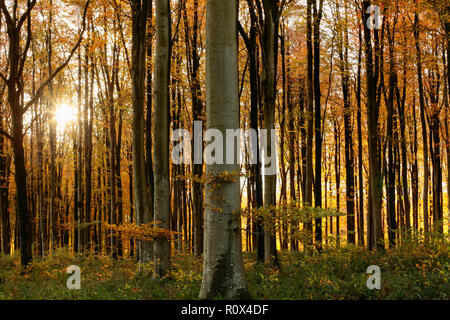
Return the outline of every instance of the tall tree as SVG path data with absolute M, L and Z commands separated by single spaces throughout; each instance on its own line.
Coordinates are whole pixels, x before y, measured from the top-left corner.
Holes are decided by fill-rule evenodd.
M 57 223 L 56 200 L 56 150 L 56 126 L 57 124 L 54 115 L 55 111 L 53 89 L 53 81 L 50 81 L 48 85 L 48 105 L 51 116 L 49 123 L 49 129 L 50 151 L 51 155 L 50 160 L 50 201 L 51 237 L 51 249 L 54 250 L 57 243 Z M 48 20 L 47 43 L 48 57 L 48 74 L 52 74 L 53 69 L 52 68 L 53 43 L 52 37 L 53 5 L 53 1 L 50 0 L 49 4 L 50 6 Z
M 183 16 L 185 27 L 185 35 L 186 49 L 188 60 L 188 79 L 190 86 L 190 90 L 192 103 L 193 117 L 193 121 L 203 121 L 204 117 L 204 110 L 203 103 L 201 99 L 200 72 L 200 57 L 199 50 L 201 47 L 201 38 L 199 34 L 201 23 L 199 16 L 199 0 L 193 0 L 193 16 L 192 27 L 189 21 L 186 6 L 186 1 L 182 1 L 183 9 Z M 193 245 L 194 255 L 199 256 L 203 253 L 203 186 L 200 180 L 203 175 L 203 163 L 195 163 L 197 158 L 201 158 L 202 154 L 195 154 L 203 150 L 203 143 L 199 146 L 192 145 L 193 173 L 194 178 L 192 184 L 193 201 L 194 237 Z M 198 143 L 196 139 L 194 143 Z
M 357 72 L 356 89 L 357 111 L 358 145 L 358 176 L 359 198 L 359 205 L 358 228 L 358 239 L 359 245 L 364 246 L 364 192 L 363 169 L 363 155 L 362 132 L 362 112 L 361 93 L 362 89 L 361 82 L 362 56 L 362 34 L 361 25 L 359 22 L 358 35 L 358 63 Z
M 429 232 L 429 222 L 428 199 L 428 191 L 429 175 L 428 154 L 429 156 L 428 147 L 428 141 L 426 121 L 425 106 L 425 98 L 423 82 L 422 59 L 420 44 L 420 36 L 419 15 L 416 8 L 414 20 L 414 33 L 416 53 L 416 59 L 417 77 L 419 93 L 420 114 L 422 131 L 423 147 L 423 168 L 424 172 L 423 179 L 423 206 L 422 206 L 424 226 L 424 231 L 425 233 Z
M 386 26 L 386 31 L 388 36 L 389 48 L 389 92 L 386 98 L 387 114 L 387 132 L 388 158 L 386 182 L 387 180 L 387 211 L 388 233 L 389 242 L 390 246 L 394 246 L 396 242 L 396 213 L 396 160 L 394 157 L 394 149 L 395 145 L 394 136 L 394 109 L 395 89 L 397 85 L 397 76 L 395 66 L 394 48 L 395 34 L 395 29 L 397 20 L 395 15 L 392 25 L 390 21 L 387 21 Z
M 274 0 L 276 1 L 262 0 L 262 6 L 258 0 L 257 2 L 260 20 L 261 35 L 262 63 L 263 72 L 261 81 L 262 85 L 262 93 L 264 121 L 264 128 L 269 131 L 275 129 L 275 109 L 276 89 L 278 50 L 278 33 L 280 16 L 286 1 Z M 276 205 L 276 176 L 272 174 L 266 174 L 264 177 L 264 207 L 270 209 Z M 265 229 L 265 262 L 278 264 L 278 259 L 276 245 L 276 238 L 275 233 Z M 269 133 L 267 136 L 267 147 L 265 151 L 268 155 L 277 152 L 271 149 L 272 137 Z M 271 211 L 272 215 L 276 213 Z
M 156 50 L 154 79 L 155 83 L 154 90 L 155 119 L 154 124 L 154 153 L 153 160 L 155 180 L 154 207 L 154 217 L 156 225 L 160 228 L 169 230 L 170 216 L 169 159 L 169 81 L 170 59 L 170 39 L 169 0 L 156 0 Z M 155 277 L 162 277 L 166 275 L 169 270 L 170 258 L 170 238 L 166 235 L 156 237 L 154 242 L 155 264 Z
M 364 31 L 365 54 L 366 66 L 366 83 L 367 111 L 368 115 L 367 119 L 368 131 L 369 161 L 369 182 L 370 196 L 369 198 L 371 211 L 369 217 L 372 221 L 371 225 L 372 229 L 368 234 L 368 246 L 370 249 L 377 248 L 382 248 L 385 246 L 380 242 L 383 240 L 381 206 L 382 206 L 382 182 L 379 157 L 378 156 L 378 130 L 379 108 L 377 101 L 377 88 L 376 67 L 374 71 L 374 63 L 371 31 L 367 23 L 371 18 L 370 9 L 370 1 L 363 1 L 362 12 Z M 374 33 L 377 34 L 378 30 L 374 30 Z M 376 50 L 376 55 L 378 54 L 378 50 Z M 378 59 L 377 55 L 375 58 Z
M 307 124 L 306 125 L 307 136 L 306 141 L 306 161 L 305 184 L 305 193 L 303 201 L 303 207 L 312 206 L 313 194 L 312 195 L 314 175 L 313 170 L 313 150 L 314 128 L 313 116 L 314 114 L 314 99 L 313 76 L 313 57 L 312 34 L 312 4 L 314 0 L 307 0 L 307 28 L 306 32 L 307 60 L 307 106 L 305 116 Z M 308 220 L 306 223 L 306 230 L 310 233 L 312 233 L 312 221 Z M 308 244 L 312 244 L 309 239 Z
M 315 136 L 315 160 L 314 195 L 314 203 L 316 208 L 322 207 L 322 135 L 321 102 L 320 75 L 320 25 L 322 17 L 323 7 L 323 0 L 319 0 L 319 3 L 315 0 L 313 2 L 313 25 L 314 29 L 313 34 L 314 39 L 313 42 L 313 58 L 314 64 L 313 68 L 314 72 L 313 89 L 314 87 L 314 114 Z M 315 232 L 316 248 L 321 251 L 322 248 L 322 218 L 315 218 Z
M 249 35 L 246 34 L 240 23 L 239 24 L 239 31 L 243 39 L 248 52 L 249 60 L 250 94 L 250 128 L 256 131 L 256 149 L 254 154 L 257 160 L 251 167 L 250 185 L 252 186 L 253 204 L 254 208 L 261 208 L 263 205 L 263 196 L 261 172 L 259 141 L 259 134 L 258 117 L 260 113 L 260 99 L 258 79 L 258 68 L 259 70 L 257 47 L 257 18 L 255 6 L 253 0 L 247 0 L 250 16 L 250 28 Z M 263 222 L 261 218 L 257 215 L 255 225 L 257 258 L 259 262 L 264 262 L 264 243 Z
M 132 87 L 133 123 L 133 178 L 135 214 L 136 225 L 149 224 L 152 218 L 149 212 L 146 175 L 145 159 L 144 138 L 144 114 L 145 92 L 145 78 L 146 54 L 147 44 L 146 42 L 147 20 L 149 8 L 149 1 L 141 0 L 133 0 L 131 3 L 132 19 L 132 60 L 131 65 Z M 151 257 L 150 243 L 143 241 L 139 241 L 138 246 L 138 258 L 141 263 L 150 261 Z
M 342 82 L 342 90 L 344 105 L 344 123 L 345 145 L 345 157 L 346 179 L 346 196 L 347 218 L 347 242 L 355 244 L 355 214 L 354 209 L 355 205 L 354 200 L 354 160 L 353 143 L 352 112 L 350 100 L 350 76 L 348 60 L 349 41 L 348 36 L 348 29 L 347 6 L 345 6 L 345 17 L 343 21 L 339 21 L 341 27 L 338 33 L 338 46 L 340 62 L 339 64 Z M 339 7 L 338 10 L 338 17 L 339 15 Z
M 8 195 L 9 197 L 9 184 L 10 160 L 8 144 L 8 140 L 0 133 L 0 218 L 1 234 L 2 252 L 7 255 L 9 255 L 11 251 L 11 231 Z M 6 128 L 5 127 L 6 122 L 4 118 L 6 107 L 3 103 L 3 98 L 6 86 L 4 83 L 0 88 L 0 131 L 4 132 Z
M 205 193 L 205 234 L 204 247 L 203 278 L 200 291 L 200 298 L 205 299 L 221 296 L 229 299 L 234 298 L 243 298 L 247 293 L 247 286 L 243 266 L 241 238 L 240 205 L 240 188 L 239 175 L 227 180 L 226 173 L 239 173 L 239 163 L 221 164 L 215 163 L 206 165 L 206 174 L 211 181 L 206 184 Z M 207 128 L 219 130 L 223 137 L 227 129 L 239 129 L 239 124 L 238 63 L 237 58 L 237 18 L 238 10 L 236 1 L 218 0 L 207 0 L 206 5 L 206 106 Z M 236 156 L 240 145 L 233 142 L 233 151 Z M 223 144 L 218 147 L 223 148 Z

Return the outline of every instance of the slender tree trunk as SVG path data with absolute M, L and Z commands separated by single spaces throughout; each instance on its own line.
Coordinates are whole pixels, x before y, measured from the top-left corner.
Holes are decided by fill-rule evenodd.
M 416 108 L 416 99 L 414 95 L 413 100 L 413 106 L 412 110 L 413 114 L 413 127 L 410 127 L 410 136 L 413 136 L 413 142 L 411 145 L 411 154 L 412 158 L 411 171 L 411 185 L 412 195 L 413 217 L 413 223 L 414 231 L 417 232 L 419 225 L 418 207 L 419 197 L 418 174 L 418 163 L 417 154 L 418 150 L 417 131 Z
M 289 55 L 290 57 L 290 49 L 288 45 L 287 52 L 288 57 L 287 60 L 287 96 L 288 118 L 288 130 L 289 134 L 288 138 L 289 144 L 289 170 L 290 198 L 292 203 L 296 205 L 297 198 L 296 194 L 295 179 L 296 171 L 295 173 L 296 155 L 295 151 L 296 149 L 296 140 L 295 119 L 294 106 L 292 102 L 292 80 L 290 76 L 291 65 Z M 298 250 L 298 246 L 297 241 L 295 238 L 295 231 L 298 227 L 298 225 L 292 224 L 292 220 L 290 223 L 290 250 Z
M 201 90 L 199 77 L 200 67 L 200 57 L 198 52 L 199 48 L 199 21 L 198 12 L 199 8 L 198 0 L 193 0 L 193 23 L 192 28 L 189 24 L 185 1 L 183 1 L 183 16 L 185 27 L 186 50 L 189 61 L 188 66 L 190 90 L 192 102 L 193 117 L 193 121 L 203 121 L 204 117 L 204 111 L 203 104 L 200 98 L 201 94 Z M 195 256 L 200 256 L 203 252 L 203 186 L 200 181 L 203 175 L 203 164 L 194 160 L 202 157 L 202 154 L 196 154 L 196 152 L 200 153 L 203 149 L 203 142 L 198 139 L 194 138 L 194 143 L 192 146 L 193 170 L 193 174 L 194 178 L 192 183 L 194 223 L 193 246 Z M 200 143 L 200 147 L 195 145 L 196 143 Z
M 275 112 L 276 82 L 278 49 L 279 5 L 279 1 L 273 1 L 263 0 L 264 14 L 264 21 L 261 39 L 263 67 L 262 80 L 262 89 L 264 112 L 264 128 L 268 130 L 267 139 L 267 147 L 265 151 L 267 155 L 271 155 L 277 151 L 271 149 L 272 141 L 272 136 L 270 131 L 275 129 Z M 264 207 L 270 209 L 273 217 L 275 213 L 272 208 L 276 205 L 276 175 L 272 174 L 265 174 L 264 179 Z M 265 238 L 264 242 L 265 248 L 265 262 L 268 264 L 278 264 L 278 260 L 276 244 L 276 234 L 267 228 L 265 230 Z
M 336 191 L 336 201 L 337 211 L 340 212 L 340 175 L 341 171 L 340 166 L 341 161 L 340 148 L 341 148 L 340 131 L 338 127 L 337 120 L 334 120 L 334 129 L 335 151 L 334 155 L 335 157 L 335 169 Z M 336 218 L 336 244 L 338 248 L 340 245 L 340 218 L 338 215 Z
M 370 1 L 363 1 L 363 12 L 364 36 L 365 48 L 366 70 L 367 103 L 368 115 L 367 121 L 368 129 L 369 160 L 370 188 L 371 215 L 369 217 L 373 222 L 373 230 L 372 237 L 368 238 L 368 249 L 381 248 L 385 247 L 382 242 L 383 238 L 381 206 L 382 204 L 382 181 L 380 169 L 381 168 L 378 156 L 378 126 L 379 108 L 377 104 L 376 93 L 377 84 L 374 72 L 374 65 L 371 41 L 371 31 L 365 22 L 371 17 L 367 11 L 370 5 Z
M 397 85 L 397 77 L 395 69 L 394 46 L 394 27 L 391 28 L 389 21 L 387 27 L 387 31 L 389 38 L 389 57 L 390 61 L 389 78 L 389 90 L 388 97 L 386 102 L 388 114 L 387 121 L 387 133 L 388 155 L 388 162 L 386 182 L 387 184 L 387 210 L 388 232 L 389 243 L 392 248 L 396 243 L 396 230 L 397 226 L 396 215 L 396 207 L 395 203 L 396 197 L 396 179 L 395 175 L 396 171 L 396 162 L 394 158 L 394 107 L 395 89 Z
M 133 121 L 133 172 L 134 200 L 136 219 L 136 225 L 149 224 L 151 220 L 148 203 L 146 176 L 145 160 L 144 137 L 144 113 L 145 91 L 145 76 L 146 54 L 146 28 L 149 6 L 149 1 L 135 0 L 131 3 L 132 15 L 132 67 L 131 65 L 132 85 Z M 139 241 L 139 262 L 149 262 L 151 258 L 150 255 L 150 244 L 145 241 Z
M 116 161 L 116 144 L 115 111 L 113 95 L 114 81 L 114 76 L 115 72 L 113 71 L 111 82 L 109 85 L 108 94 L 109 127 L 109 138 L 110 142 L 109 147 L 109 153 L 110 165 L 109 170 L 110 190 L 110 208 L 109 212 L 110 216 L 110 224 L 115 226 L 117 222 L 116 219 Z M 116 244 L 116 239 L 115 232 L 112 228 L 109 233 L 110 233 L 110 245 L 111 255 L 114 260 L 117 257 Z
M 429 232 L 429 222 L 428 199 L 428 183 L 429 179 L 428 152 L 428 139 L 426 122 L 424 88 L 423 83 L 422 62 L 420 44 L 419 16 L 417 12 L 415 14 L 414 26 L 414 30 L 416 53 L 416 62 L 418 81 L 419 94 L 420 112 L 421 123 L 422 129 L 423 151 L 423 168 L 424 172 L 423 177 L 423 206 L 422 208 L 424 220 L 424 231 L 425 233 Z
M 56 126 L 57 124 L 54 118 L 55 109 L 53 101 L 53 83 L 51 80 L 48 86 L 49 93 L 48 104 L 51 116 L 49 123 L 50 157 L 50 206 L 51 228 L 51 250 L 54 251 L 57 244 L 57 223 L 56 200 Z M 48 61 L 48 74 L 52 74 L 52 22 L 53 16 L 52 5 L 52 0 L 50 0 L 50 10 L 49 15 L 47 39 Z
M 358 174 L 359 196 L 359 208 L 358 231 L 358 242 L 360 246 L 364 247 L 364 192 L 363 169 L 363 155 L 362 132 L 362 121 L 361 90 L 361 78 L 362 56 L 362 36 L 361 25 L 358 32 L 359 44 L 358 57 L 357 86 L 356 90 L 357 108 L 358 106 L 357 115 L 358 141 Z
M 169 0 L 156 0 L 156 51 L 154 81 L 155 81 L 154 100 L 155 109 L 154 144 L 154 172 L 155 176 L 154 217 L 156 226 L 169 232 L 170 216 L 169 159 L 169 95 L 170 49 L 170 39 Z M 155 264 L 155 277 L 163 277 L 168 273 L 170 265 L 170 236 L 167 234 L 157 236 L 154 242 Z
M 93 72 L 94 66 L 94 61 L 92 58 L 90 61 L 90 80 L 89 87 L 84 88 L 89 92 L 89 100 L 85 101 L 84 112 L 84 135 L 85 157 L 84 161 L 85 175 L 85 207 L 86 217 L 89 217 L 90 222 L 91 211 L 92 189 L 92 158 L 93 148 L 92 144 L 93 124 L 93 88 L 94 76 Z M 88 243 L 90 243 L 89 239 L 90 237 L 90 226 L 88 229 Z M 89 32 L 89 43 L 91 43 L 91 36 Z M 88 73 L 86 70 L 86 80 L 88 77 Z M 88 64 L 90 60 L 86 60 L 86 64 Z M 94 247 L 98 244 L 94 242 Z
M 317 1 L 313 0 L 313 19 L 314 32 L 313 30 L 314 39 L 313 43 L 314 51 L 314 103 L 315 111 L 314 109 L 315 131 L 315 165 L 314 196 L 315 208 L 322 208 L 322 131 L 321 108 L 320 72 L 320 24 L 322 16 L 322 10 L 323 0 L 319 0 L 319 5 L 317 8 Z M 315 234 L 316 248 L 320 251 L 322 248 L 322 219 L 320 218 L 315 219 Z
M 252 192 L 253 198 L 253 207 L 256 209 L 263 207 L 263 196 L 260 159 L 259 136 L 258 117 L 260 110 L 260 105 L 258 79 L 258 75 L 257 50 L 256 46 L 257 40 L 257 17 L 254 9 L 251 5 L 250 14 L 251 20 L 250 33 L 249 38 L 245 33 L 241 25 L 239 25 L 239 30 L 243 38 L 248 51 L 249 59 L 250 93 L 250 128 L 256 131 L 256 146 L 251 146 L 256 149 L 255 155 L 257 160 L 256 163 L 251 165 L 251 174 L 250 183 L 253 188 Z M 257 260 L 260 262 L 264 262 L 264 236 L 263 221 L 258 215 L 255 219 L 255 225 Z
M 355 214 L 354 209 L 355 205 L 354 198 L 354 160 L 353 143 L 352 112 L 350 102 L 350 85 L 348 61 L 348 48 L 349 46 L 347 24 L 347 12 L 345 12 L 344 30 L 339 31 L 339 41 L 338 41 L 340 60 L 340 67 L 342 82 L 342 89 L 344 105 L 344 123 L 345 145 L 345 156 L 346 178 L 346 196 L 347 218 L 347 239 L 348 243 L 355 244 Z
M 306 167 L 305 190 L 305 195 L 303 203 L 304 207 L 312 207 L 312 202 L 313 172 L 313 140 L 314 122 L 313 123 L 314 108 L 313 73 L 313 60 L 312 37 L 312 0 L 308 0 L 307 3 L 307 110 L 306 114 L 307 130 L 306 155 Z M 312 222 L 308 219 L 306 224 L 306 228 L 309 234 L 308 237 L 312 236 Z M 312 245 L 312 239 L 308 241 L 308 245 Z
M 7 142 L 4 136 L 0 134 L 0 203 L 1 233 L 2 251 L 5 255 L 9 255 L 11 252 L 11 231 L 9 207 L 8 197 L 9 193 L 9 172 L 10 160 L 8 155 L 8 151 Z M 5 111 L 2 104 L 3 95 L 5 87 L 2 87 L 0 94 L 0 130 L 4 131 L 4 123 L 3 115 Z
M 120 226 L 123 222 L 123 194 L 121 172 L 121 156 L 122 142 L 123 120 L 123 108 L 119 112 L 119 120 L 117 136 L 116 151 L 115 149 L 116 155 L 116 177 L 117 199 L 117 216 L 116 223 Z M 121 236 L 120 234 L 116 236 L 117 256 L 123 256 L 123 245 Z
M 146 109 L 145 132 L 145 142 L 146 156 L 145 160 L 148 195 L 149 216 L 151 220 L 154 218 L 154 183 L 153 160 L 152 122 L 153 106 L 153 83 L 152 85 L 153 77 L 153 62 L 152 49 L 154 33 L 153 28 L 153 1 L 149 1 L 147 32 L 147 64 L 146 71 L 147 75 L 146 84 Z M 150 248 L 151 251 L 154 248 Z
M 400 94 L 400 90 L 398 86 L 396 88 L 397 101 L 398 107 L 400 128 L 401 146 L 401 179 L 402 183 L 403 199 L 405 218 L 406 227 L 408 232 L 411 227 L 410 214 L 410 203 L 409 199 L 408 178 L 407 143 L 405 131 L 406 131 L 406 122 L 405 109 L 407 78 L 406 80 L 407 75 L 406 62 L 406 46 L 403 56 L 404 61 L 403 64 L 403 83 L 402 94 Z M 406 39 L 403 40 L 406 42 Z

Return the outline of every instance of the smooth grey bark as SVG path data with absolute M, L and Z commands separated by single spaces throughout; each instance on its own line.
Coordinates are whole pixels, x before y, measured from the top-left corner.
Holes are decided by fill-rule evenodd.
M 233 176 L 233 179 L 223 179 L 223 173 L 239 172 L 239 164 L 206 164 L 206 174 L 209 181 L 206 185 L 205 192 L 205 218 L 203 277 L 200 293 L 200 299 L 209 299 L 220 296 L 228 299 L 245 297 L 247 293 L 247 286 L 243 266 L 241 238 L 240 204 L 240 185 L 239 176 Z M 207 0 L 206 7 L 206 116 L 208 129 L 218 129 L 225 137 L 225 129 L 239 129 L 238 65 L 237 54 L 237 2 L 225 0 Z M 238 153 L 239 147 L 234 143 L 234 150 Z
M 169 124 L 169 94 L 170 40 L 169 0 L 156 0 L 156 50 L 154 80 L 154 104 L 155 108 L 154 117 L 154 144 L 153 163 L 155 184 L 154 187 L 154 212 L 155 226 L 169 231 L 170 217 L 169 161 L 169 138 L 168 134 Z M 170 238 L 166 235 L 155 237 L 154 248 L 155 277 L 162 277 L 167 274 L 170 266 Z

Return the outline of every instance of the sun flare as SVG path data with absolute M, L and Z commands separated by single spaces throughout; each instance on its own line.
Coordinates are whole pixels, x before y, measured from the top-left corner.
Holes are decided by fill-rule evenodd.
M 64 130 L 67 126 L 68 125 L 73 122 L 77 119 L 77 111 L 75 107 L 69 104 L 65 103 L 60 103 L 62 104 L 58 105 L 55 111 L 55 116 L 54 118 L 57 124 L 58 130 L 59 131 Z

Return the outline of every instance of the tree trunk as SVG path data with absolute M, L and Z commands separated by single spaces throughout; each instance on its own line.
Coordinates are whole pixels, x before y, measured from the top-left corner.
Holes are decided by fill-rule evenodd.
M 396 230 L 397 226 L 396 217 L 396 206 L 395 202 L 396 198 L 396 179 L 395 175 L 396 171 L 396 167 L 394 157 L 394 107 L 395 89 L 397 85 L 397 77 L 395 69 L 394 46 L 394 28 L 391 29 L 389 21 L 387 24 L 387 31 L 389 39 L 389 59 L 390 63 L 389 76 L 389 91 L 386 103 L 388 113 L 387 120 L 387 138 L 386 136 L 388 147 L 388 162 L 386 182 L 387 186 L 387 210 L 388 232 L 389 244 L 391 248 L 396 245 Z
M 337 120 L 334 120 L 334 130 L 335 150 L 334 154 L 335 158 L 335 169 L 336 191 L 336 201 L 337 211 L 340 212 L 340 176 L 341 170 L 340 166 L 341 162 L 341 156 L 340 154 L 341 146 L 340 131 L 338 127 Z M 340 245 L 340 218 L 338 215 L 336 218 L 336 246 L 339 247 Z
M 426 121 L 424 89 L 423 84 L 422 62 L 420 45 L 420 41 L 419 18 L 417 11 L 415 14 L 414 26 L 414 30 L 416 53 L 416 60 L 418 83 L 419 92 L 420 114 L 422 130 L 423 150 L 423 167 L 424 171 L 423 180 L 423 208 L 422 208 L 424 220 L 424 233 L 429 232 L 429 222 L 428 199 L 428 183 L 430 172 L 429 174 L 428 157 L 428 141 Z
M 357 107 L 358 107 L 357 114 L 358 141 L 358 175 L 359 197 L 359 208 L 358 231 L 358 242 L 360 246 L 364 247 L 364 192 L 363 169 L 363 155 L 362 132 L 362 121 L 361 90 L 361 78 L 362 56 L 362 36 L 361 25 L 358 31 L 359 44 L 358 57 L 358 62 L 357 85 L 356 91 Z
M 9 207 L 8 197 L 9 193 L 9 172 L 10 160 L 8 155 L 8 151 L 7 142 L 4 136 L 0 133 L 0 203 L 1 233 L 2 251 L 5 255 L 9 255 L 11 252 L 11 231 Z M 4 123 L 3 115 L 5 111 L 2 104 L 3 95 L 5 86 L 0 91 L 0 130 L 4 131 Z
M 153 62 L 152 49 L 154 32 L 153 29 L 153 1 L 149 1 L 147 33 L 147 61 L 148 59 L 146 70 L 147 75 L 146 84 L 146 99 L 147 97 L 146 106 L 145 135 L 145 142 L 146 156 L 145 160 L 148 195 L 149 216 L 151 220 L 154 218 L 154 176 L 153 167 L 152 132 L 153 96 L 152 82 L 153 76 L 152 74 L 153 70 Z
M 188 67 L 189 77 L 188 77 L 192 102 L 193 118 L 194 122 L 204 120 L 204 111 L 203 104 L 200 98 L 201 94 L 200 79 L 199 80 L 200 64 L 198 34 L 199 30 L 198 7 L 198 0 L 193 0 L 193 23 L 192 28 L 189 24 L 185 1 L 183 1 L 183 17 L 185 25 L 185 36 L 187 56 L 189 60 Z M 193 203 L 194 236 L 193 247 L 195 256 L 200 256 L 203 252 L 203 184 L 199 181 L 203 175 L 203 164 L 195 160 L 202 157 L 203 146 L 203 142 L 199 139 L 194 138 L 194 144 L 192 144 L 193 172 L 194 179 L 192 183 Z M 200 142 L 200 146 L 194 145 Z M 193 129 L 195 124 L 193 123 Z
M 369 182 L 370 188 L 371 215 L 368 216 L 373 222 L 372 236 L 368 240 L 368 245 L 369 249 L 380 248 L 384 247 L 383 241 L 382 220 L 381 210 L 382 198 L 382 181 L 380 169 L 380 165 L 378 155 L 378 128 L 379 106 L 377 105 L 376 92 L 377 83 L 374 73 L 374 64 L 372 52 L 371 37 L 371 31 L 368 27 L 366 21 L 371 17 L 367 11 L 370 5 L 370 1 L 363 1 L 363 16 L 365 48 L 366 70 L 367 110 L 368 114 L 367 122 L 368 128 L 369 164 L 369 172 L 370 178 Z
M 311 207 L 312 204 L 313 172 L 313 146 L 314 124 L 313 120 L 314 110 L 313 72 L 313 60 L 312 37 L 312 0 L 308 0 L 307 3 L 307 110 L 306 114 L 307 130 L 306 155 L 306 167 L 305 190 L 305 196 L 303 202 L 304 207 Z M 307 238 L 312 237 L 312 223 L 309 218 L 306 224 L 306 228 L 309 234 Z M 312 245 L 312 238 L 308 241 L 308 245 Z
M 402 94 L 400 94 L 400 90 L 398 86 L 396 86 L 396 90 L 398 109 L 398 113 L 400 126 L 401 162 L 401 176 L 403 196 L 403 200 L 405 219 L 406 227 L 408 232 L 411 227 L 410 214 L 410 206 L 408 184 L 408 173 L 407 150 L 407 144 L 405 130 L 406 132 L 406 122 L 405 109 L 407 78 L 406 71 L 406 52 L 404 52 L 403 56 L 404 60 L 403 65 L 403 83 Z M 403 40 L 406 42 L 406 39 Z
M 241 238 L 240 205 L 240 189 L 239 174 L 231 179 L 224 179 L 223 174 L 228 173 L 239 173 L 239 164 L 214 164 L 206 164 L 206 174 L 213 180 L 205 185 L 205 227 L 203 277 L 200 293 L 200 299 L 209 299 L 220 296 L 229 299 L 247 297 L 247 288 L 243 266 Z M 207 0 L 206 7 L 206 98 L 207 129 L 218 129 L 224 137 L 226 129 L 239 129 L 238 69 L 237 50 L 237 1 Z M 233 153 L 239 152 L 239 146 L 234 144 Z
M 314 86 L 314 100 L 315 140 L 315 161 L 314 200 L 316 208 L 322 208 L 322 131 L 321 108 L 320 72 L 320 24 L 322 16 L 322 10 L 323 0 L 319 0 L 319 5 L 317 8 L 317 1 L 313 0 L 313 13 L 314 39 L 313 43 L 314 51 Z M 318 217 L 315 221 L 315 233 L 316 249 L 322 250 L 322 219 Z
M 146 42 L 146 28 L 149 6 L 149 1 L 135 0 L 131 3 L 132 15 L 132 64 L 131 68 L 132 82 L 133 125 L 133 158 L 134 198 L 136 222 L 137 225 L 146 224 L 150 223 L 151 219 L 149 212 L 146 177 L 144 142 L 144 113 L 145 91 Z M 139 263 L 149 262 L 151 258 L 150 244 L 146 241 L 139 241 Z
M 49 93 L 48 105 L 51 116 L 49 123 L 50 157 L 50 207 L 51 229 L 51 250 L 54 251 L 57 244 L 57 224 L 56 199 L 56 126 L 57 124 L 54 118 L 55 109 L 53 101 L 53 83 L 51 80 L 48 86 Z M 52 20 L 53 16 L 52 11 L 52 0 L 50 0 L 50 8 L 48 26 L 47 42 L 48 56 L 48 74 L 52 74 Z
M 345 12 L 344 30 L 339 31 L 339 39 L 338 43 L 340 59 L 340 67 L 342 82 L 342 89 L 344 105 L 344 124 L 345 146 L 346 187 L 346 196 L 347 218 L 347 239 L 348 243 L 355 244 L 355 214 L 354 209 L 355 205 L 354 200 L 354 159 L 353 144 L 352 113 L 350 102 L 350 85 L 348 61 L 348 50 L 349 44 L 348 40 L 347 19 L 347 12 Z
M 243 38 L 248 51 L 249 59 L 250 93 L 250 128 L 256 131 L 256 146 L 251 146 L 256 149 L 255 155 L 257 160 L 256 163 L 251 165 L 251 171 L 250 184 L 253 188 L 252 192 L 253 208 L 256 209 L 263 207 L 263 196 L 261 170 L 259 141 L 259 135 L 258 116 L 260 112 L 259 86 L 258 83 L 258 59 L 256 46 L 257 40 L 257 17 L 254 8 L 250 5 L 250 12 L 251 24 L 249 38 L 245 33 L 241 25 L 239 23 L 239 30 Z M 260 216 L 256 216 L 254 226 L 255 224 L 257 260 L 260 262 L 264 262 L 264 235 L 263 222 Z
M 154 89 L 155 120 L 154 125 L 154 150 L 153 161 L 155 180 L 154 207 L 154 218 L 156 226 L 169 232 L 170 216 L 169 160 L 169 90 L 170 54 L 170 39 L 169 0 L 156 0 L 156 50 L 154 79 L 155 83 Z M 155 277 L 163 277 L 168 273 L 170 265 L 170 238 L 169 234 L 156 236 L 154 243 L 155 263 Z
M 263 0 L 264 14 L 264 22 L 261 40 L 263 66 L 262 79 L 262 89 L 264 112 L 264 128 L 268 130 L 267 139 L 267 147 L 265 151 L 267 155 L 271 155 L 277 150 L 271 150 L 272 140 L 270 131 L 275 128 L 275 109 L 276 87 L 277 62 L 278 54 L 278 29 L 279 23 L 278 19 L 279 1 L 273 1 Z M 276 175 L 270 174 L 264 175 L 264 207 L 271 210 L 271 215 L 275 215 L 271 208 L 276 205 Z M 265 248 L 265 262 L 269 264 L 278 264 L 278 259 L 276 245 L 276 233 L 265 229 L 265 238 L 264 242 Z
M 91 213 L 92 187 L 92 155 L 93 149 L 92 145 L 93 123 L 93 98 L 94 66 L 94 59 L 91 59 L 90 64 L 90 78 L 89 89 L 87 86 L 86 89 L 89 93 L 89 100 L 85 101 L 84 112 L 84 135 L 85 157 L 84 161 L 85 171 L 85 207 L 86 217 L 90 217 Z M 88 229 L 88 239 L 90 235 L 90 226 Z M 86 80 L 88 77 L 88 70 L 86 70 Z M 89 41 L 91 41 L 90 34 L 89 32 Z M 98 244 L 94 242 L 94 247 Z M 86 64 L 90 61 L 86 60 Z

